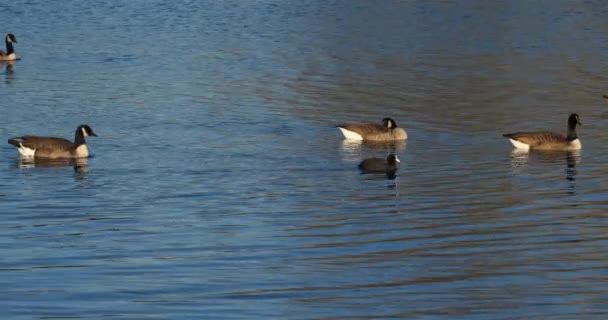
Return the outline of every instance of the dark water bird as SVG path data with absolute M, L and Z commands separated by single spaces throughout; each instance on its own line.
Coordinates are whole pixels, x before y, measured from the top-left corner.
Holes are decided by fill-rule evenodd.
M 54 137 L 32 136 L 23 136 L 9 139 L 8 143 L 16 147 L 21 157 L 46 158 L 52 159 L 69 158 L 85 158 L 89 156 L 89 151 L 84 137 L 93 136 L 97 136 L 88 125 L 80 125 L 75 132 L 74 142 L 62 138 Z
M 4 51 L 0 50 L 0 61 L 12 61 L 17 59 L 16 55 L 14 50 L 13 43 L 17 43 L 17 41 L 14 35 L 10 33 L 6 35 L 5 40 L 6 51 Z
M 502 135 L 509 139 L 511 143 L 515 148 L 523 150 L 560 150 L 564 151 L 573 150 L 579 150 L 582 146 L 576 132 L 576 126 L 581 124 L 578 114 L 574 113 L 568 117 L 568 124 L 567 137 L 557 133 L 548 131 L 528 132 L 520 132 L 505 134 Z
M 362 160 L 358 166 L 360 170 L 364 173 L 394 173 L 398 168 L 399 158 L 393 154 L 389 154 L 386 159 L 380 158 L 369 158 Z
M 342 133 L 345 139 L 372 141 L 384 141 L 407 140 L 407 134 L 405 130 L 397 126 L 397 124 L 392 118 L 384 118 L 382 121 L 382 125 L 371 123 L 361 123 L 341 124 L 336 126 Z

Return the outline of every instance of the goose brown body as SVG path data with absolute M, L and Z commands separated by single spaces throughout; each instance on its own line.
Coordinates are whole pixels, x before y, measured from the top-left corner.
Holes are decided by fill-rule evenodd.
M 520 132 L 502 135 L 510 139 L 515 140 L 529 146 L 530 149 L 545 150 L 575 150 L 580 149 L 580 146 L 576 146 L 564 136 L 553 132 L 541 131 L 543 132 Z
M 397 127 L 395 121 L 389 118 L 385 118 L 383 121 L 383 125 L 371 123 L 359 123 L 341 124 L 336 126 L 341 130 L 345 138 L 350 139 L 373 141 L 384 141 L 407 140 L 407 134 L 404 129 Z
M 568 132 L 567 136 L 562 135 L 554 132 L 545 131 L 527 132 L 517 132 L 515 133 L 503 134 L 504 137 L 509 138 L 514 147 L 521 149 L 546 150 L 579 150 L 582 146 L 576 132 L 576 126 L 581 124 L 577 114 L 570 114 L 568 121 Z

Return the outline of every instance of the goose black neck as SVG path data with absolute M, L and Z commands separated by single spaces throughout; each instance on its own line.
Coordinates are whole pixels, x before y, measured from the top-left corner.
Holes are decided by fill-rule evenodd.
M 7 51 L 7 55 L 14 53 L 14 50 L 12 42 L 10 42 L 8 38 L 6 40 L 5 38 L 5 43 Z
M 569 125 L 567 135 L 567 140 L 572 141 L 578 138 L 577 136 L 576 129 L 576 123 L 574 124 Z
M 74 143 L 76 147 L 82 145 L 86 143 L 85 138 L 81 129 L 80 128 L 76 130 L 75 135 Z

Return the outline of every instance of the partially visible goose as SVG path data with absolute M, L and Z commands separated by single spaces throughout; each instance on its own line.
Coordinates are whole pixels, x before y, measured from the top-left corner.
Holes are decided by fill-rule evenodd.
M 508 138 L 514 147 L 519 149 L 526 150 L 534 149 L 539 150 L 560 150 L 564 151 L 573 150 L 579 150 L 582 146 L 580 141 L 577 136 L 576 130 L 576 126 L 581 124 L 579 117 L 575 112 L 568 117 L 568 127 L 567 136 L 552 132 L 545 131 L 535 132 L 519 132 L 507 134 L 503 134 L 504 137 Z
M 405 130 L 401 128 L 399 128 L 394 120 L 390 118 L 386 118 L 382 120 L 383 125 L 370 123 L 350 124 L 343 124 L 335 126 L 343 133 L 345 139 L 375 141 L 384 141 L 407 140 L 407 134 Z
M 363 160 L 359 165 L 359 169 L 365 173 L 393 173 L 397 170 L 398 164 L 400 161 L 398 157 L 393 154 L 389 154 L 386 159 L 378 158 L 368 158 Z
M 15 146 L 22 157 L 46 158 L 50 159 L 69 158 L 85 158 L 89 156 L 88 148 L 86 144 L 85 137 L 90 136 L 97 136 L 88 125 L 80 125 L 75 132 L 74 142 L 61 138 L 53 137 L 31 136 L 25 136 L 9 139 L 8 143 Z
M 14 53 L 13 43 L 17 43 L 17 41 L 14 35 L 10 33 L 6 35 L 5 39 L 6 51 L 4 51 L 0 50 L 0 61 L 12 61 L 17 59 L 15 52 Z

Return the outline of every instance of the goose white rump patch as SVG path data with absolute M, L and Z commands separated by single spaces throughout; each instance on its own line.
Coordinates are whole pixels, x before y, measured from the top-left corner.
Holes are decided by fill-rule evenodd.
M 509 140 L 514 147 L 518 149 L 525 150 L 529 150 L 530 148 L 530 146 L 529 145 L 518 141 L 513 139 L 509 139 Z
M 21 157 L 34 157 L 36 149 L 27 148 L 20 144 L 20 145 L 17 149 Z
M 358 140 L 363 140 L 363 137 L 359 134 L 355 132 L 348 130 L 345 129 L 341 127 L 338 127 L 342 133 L 345 139 Z

